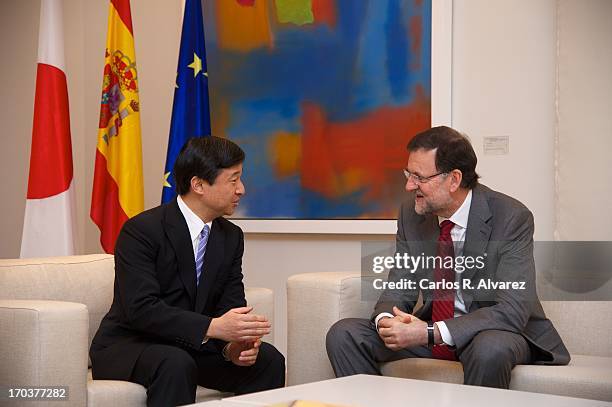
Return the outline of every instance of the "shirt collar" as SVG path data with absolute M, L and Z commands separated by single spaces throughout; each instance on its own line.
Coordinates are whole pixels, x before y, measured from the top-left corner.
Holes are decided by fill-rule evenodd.
M 455 224 L 463 228 L 467 228 L 468 221 L 471 204 L 472 196 L 472 190 L 469 190 L 467 195 L 462 204 L 453 214 L 450 218 L 446 218 L 438 216 L 438 223 L 441 224 L 445 220 L 449 220 Z
M 193 242 L 201 232 L 205 224 L 186 204 L 179 195 L 177 198 L 177 203 L 182 214 L 186 221 L 189 230 L 190 236 Z M 210 229 L 212 225 L 212 221 L 206 223 Z

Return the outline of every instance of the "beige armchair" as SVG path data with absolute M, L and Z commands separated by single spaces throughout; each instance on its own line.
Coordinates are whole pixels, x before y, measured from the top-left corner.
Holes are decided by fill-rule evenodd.
M 146 392 L 143 386 L 128 382 L 104 380 L 92 380 L 88 355 L 89 346 L 102 318 L 108 310 L 112 300 L 114 276 L 114 263 L 112 255 L 87 255 L 79 256 L 16 260 L 0 260 L 0 383 L 4 386 L 16 387 L 25 386 L 69 386 L 69 399 L 67 403 L 47 402 L 53 406 L 145 406 Z M 273 292 L 264 288 L 246 288 L 247 304 L 254 306 L 256 311 L 273 319 Z M 222 393 L 199 387 L 197 394 L 197 401 L 220 398 Z M 47 403 L 32 401 L 18 404 L 42 407 Z M 264 339 L 271 342 L 273 332 Z
M 553 322 L 572 356 L 569 366 L 520 365 L 513 369 L 510 389 L 575 397 L 612 401 L 612 302 L 600 301 L 549 301 L 543 303 L 546 314 Z M 340 319 L 350 317 L 370 318 L 377 293 L 368 293 L 362 298 L 360 274 L 353 272 L 302 273 L 290 277 L 287 284 L 288 306 L 288 384 L 293 385 L 334 378 L 326 353 L 325 336 L 331 325 Z M 460 362 L 414 358 L 384 364 L 380 367 L 384 375 L 407 378 L 456 383 L 463 383 L 463 372 Z

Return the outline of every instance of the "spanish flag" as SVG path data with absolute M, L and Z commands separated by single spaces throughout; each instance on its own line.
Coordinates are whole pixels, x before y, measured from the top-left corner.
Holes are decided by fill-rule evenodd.
M 124 222 L 142 211 L 144 206 L 141 135 L 139 109 L 138 83 L 130 5 L 129 0 L 111 0 L 110 4 L 99 125 L 90 216 L 101 231 L 100 241 L 105 252 L 113 254 L 117 236 Z

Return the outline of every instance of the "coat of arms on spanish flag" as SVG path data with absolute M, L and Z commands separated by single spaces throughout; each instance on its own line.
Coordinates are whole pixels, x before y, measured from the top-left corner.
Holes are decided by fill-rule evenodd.
M 100 241 L 105 252 L 113 253 L 118 234 L 124 222 L 142 211 L 144 206 L 141 135 L 139 109 L 138 82 L 131 15 L 129 0 L 111 0 L 110 4 L 99 124 L 91 208 L 90 216 L 101 231 Z

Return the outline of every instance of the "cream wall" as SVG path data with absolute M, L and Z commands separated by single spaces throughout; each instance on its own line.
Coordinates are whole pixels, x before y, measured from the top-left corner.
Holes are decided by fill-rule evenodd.
M 612 188 L 610 164 L 612 149 L 612 31 L 612 0 L 590 0 L 586 3 L 574 0 L 560 0 L 557 11 L 558 27 L 557 31 L 558 45 L 557 117 L 558 121 L 556 159 L 558 171 L 557 176 L 556 240 L 612 240 L 612 217 L 608 216 L 612 205 Z
M 455 0 L 453 8 L 453 40 L 452 97 L 453 125 L 470 136 L 479 157 L 478 170 L 486 184 L 516 197 L 525 203 L 536 215 L 536 239 L 551 239 L 555 231 L 555 173 L 556 95 L 557 0 Z M 0 112 L 2 127 L 0 158 L 2 169 L 0 177 L 5 193 L 0 214 L 1 241 L 0 257 L 17 257 L 19 252 L 27 179 L 32 118 L 38 24 L 39 0 L 0 1 L 0 29 L 3 58 L 0 93 L 4 107 Z M 71 109 L 73 150 L 77 191 L 79 246 L 80 253 L 99 253 L 98 231 L 88 217 L 93 170 L 102 68 L 109 0 L 65 0 L 66 62 Z M 165 159 L 180 34 L 181 0 L 131 0 L 139 74 L 145 183 L 145 204 L 147 208 L 157 205 L 160 198 L 160 181 Z M 373 238 L 393 239 L 393 236 L 336 235 L 293 235 L 247 234 L 244 262 L 246 284 L 274 288 L 276 295 L 276 343 L 283 352 L 286 348 L 285 280 L 290 274 L 319 271 L 358 270 L 360 265 L 360 241 Z M 484 156 L 482 146 L 484 136 L 510 136 L 510 154 L 503 156 Z M 582 28 L 589 25 L 588 19 L 580 23 Z
M 554 180 L 553 151 L 555 118 L 554 114 L 555 76 L 555 0 L 526 1 L 508 0 L 503 1 L 467 0 L 454 2 L 453 53 L 453 126 L 466 132 L 472 139 L 479 161 L 478 169 L 483 183 L 517 198 L 533 211 L 536 222 L 536 240 L 552 240 L 554 212 Z M 501 156 L 483 155 L 483 140 L 484 136 L 509 136 L 509 154 Z
M 2 102 L 0 112 L 1 131 L 0 136 L 0 184 L 5 192 L 1 200 L 0 223 L 0 257 L 19 257 L 29 164 L 29 152 L 32 126 L 33 100 L 35 86 L 37 45 L 38 41 L 38 15 L 40 6 L 38 1 L 9 2 L 0 1 L 0 53 L 2 60 L 0 75 L 0 98 Z

